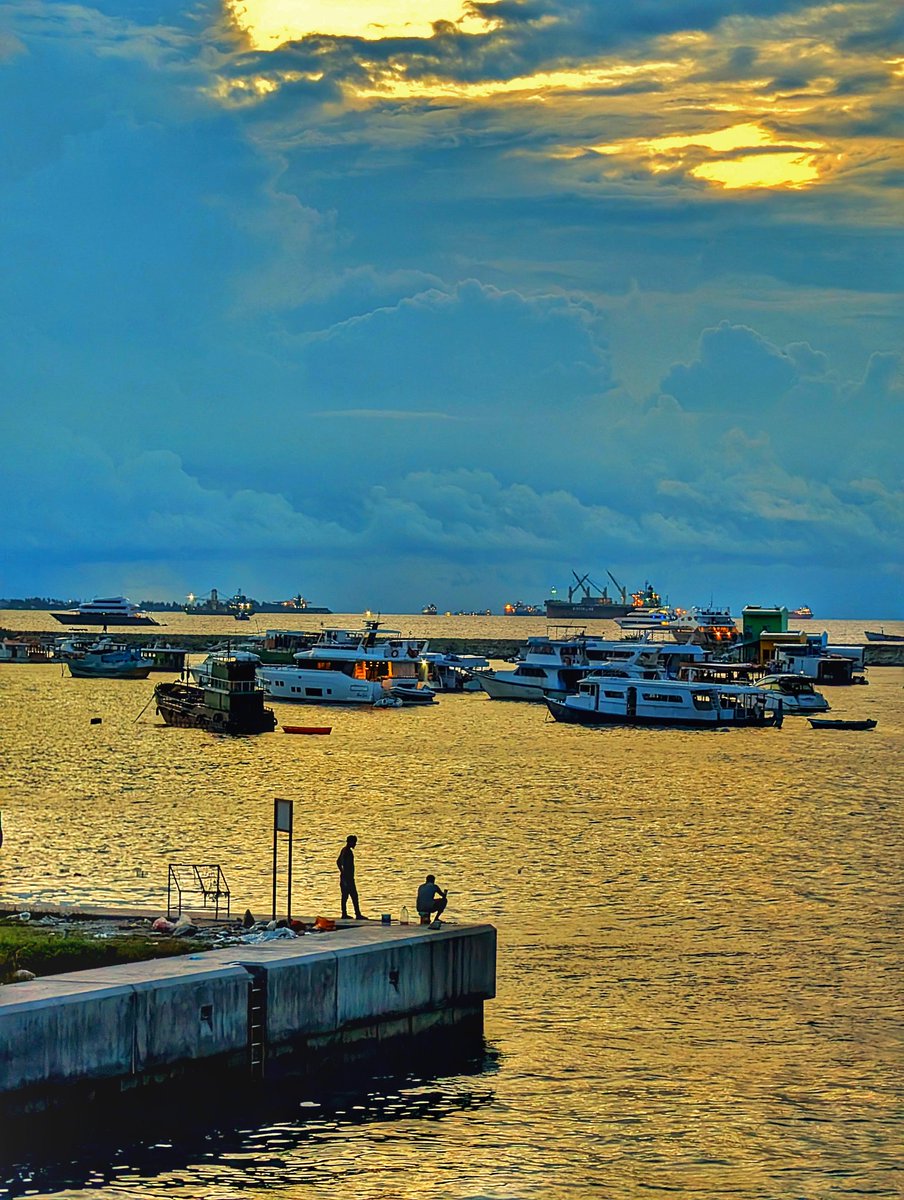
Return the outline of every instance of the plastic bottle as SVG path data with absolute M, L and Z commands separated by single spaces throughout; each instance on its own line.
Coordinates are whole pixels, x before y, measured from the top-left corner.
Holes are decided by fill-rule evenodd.
M 400 916 L 400 925 L 409 925 L 409 912 L 407 906 L 403 905 L 401 909 Z

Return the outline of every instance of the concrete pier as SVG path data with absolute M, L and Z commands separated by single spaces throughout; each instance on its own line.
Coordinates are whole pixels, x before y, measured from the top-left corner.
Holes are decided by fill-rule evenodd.
M 186 956 L 45 977 L 0 988 L 0 1115 L 14 1116 L 176 1079 L 210 1079 L 223 1070 L 249 1080 L 297 1070 L 318 1071 L 361 1061 L 374 1053 L 430 1042 L 478 1041 L 482 1035 L 484 1002 L 495 995 L 496 930 L 489 925 L 428 927 L 370 925 L 296 938 L 229 947 Z

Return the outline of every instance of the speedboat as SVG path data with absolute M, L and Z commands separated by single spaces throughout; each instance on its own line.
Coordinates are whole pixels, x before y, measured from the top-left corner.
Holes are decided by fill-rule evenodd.
M 716 728 L 738 726 L 781 726 L 782 701 L 756 687 L 670 678 L 662 667 L 657 649 L 651 645 L 636 650 L 632 658 L 606 663 L 584 677 L 575 693 L 560 699 L 546 698 L 547 707 L 556 721 L 593 726 L 618 725 L 640 725 L 694 728 Z
M 791 715 L 824 712 L 831 708 L 825 697 L 814 688 L 811 679 L 804 675 L 783 673 L 763 676 L 755 685 L 763 690 L 777 694 L 781 699 L 784 712 Z
M 144 625 L 156 625 L 160 624 L 125 597 L 113 597 L 111 598 L 99 598 L 80 604 L 77 609 L 50 613 L 59 622 L 65 624 L 82 624 L 127 626 Z
M 435 695 L 432 690 L 423 686 L 428 667 L 424 659 L 428 641 L 404 636 L 398 631 L 382 629 L 377 620 L 367 620 L 363 630 L 325 629 L 313 645 L 296 653 L 292 665 L 262 663 L 258 668 L 258 678 L 270 699 L 301 703 L 328 704 L 374 704 L 388 696 L 404 703 L 430 703 Z

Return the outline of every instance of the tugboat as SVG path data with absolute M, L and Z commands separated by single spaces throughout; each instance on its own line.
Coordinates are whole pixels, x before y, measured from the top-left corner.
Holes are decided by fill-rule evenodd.
M 182 681 L 158 684 L 154 690 L 158 713 L 167 725 L 205 729 L 211 732 L 238 735 L 272 732 L 277 724 L 273 710 L 264 706 L 264 692 L 256 683 L 257 662 L 252 658 L 240 658 L 225 652 L 212 657 L 201 687 Z

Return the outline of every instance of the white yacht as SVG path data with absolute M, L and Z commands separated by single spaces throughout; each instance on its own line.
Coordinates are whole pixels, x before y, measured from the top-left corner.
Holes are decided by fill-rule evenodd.
M 565 639 L 538 636 L 528 638 L 526 647 L 519 653 L 514 670 L 485 672 L 476 676 L 480 687 L 493 699 L 504 699 L 542 701 L 548 696 L 563 696 L 575 690 L 579 681 L 588 669 L 585 647 L 586 639 L 582 636 Z
M 757 682 L 756 686 L 766 691 L 777 694 L 781 698 L 784 712 L 788 714 L 802 714 L 806 715 L 828 711 L 830 706 L 826 698 L 814 688 L 811 679 L 801 674 L 785 674 L 767 674 Z
M 728 608 L 694 607 L 692 615 L 677 621 L 669 623 L 668 627 L 677 641 L 695 643 L 714 651 L 727 649 L 740 638 L 741 634 Z
M 485 657 L 474 655 L 459 655 L 454 653 L 429 651 L 422 656 L 427 666 L 426 681 L 431 689 L 438 692 L 478 692 L 482 690 L 478 677 L 490 670 L 490 663 Z
M 662 666 L 657 647 L 637 647 L 630 658 L 607 662 L 584 677 L 575 693 L 561 699 L 545 698 L 549 711 L 557 721 L 594 726 L 620 724 L 704 728 L 782 725 L 782 699 L 756 687 L 670 678 Z
M 594 638 L 581 633 L 568 638 L 536 637 L 529 638 L 525 648 L 519 655 L 514 670 L 480 673 L 476 677 L 480 686 L 491 698 L 542 701 L 549 697 L 560 698 L 576 691 L 581 680 L 602 664 L 613 660 L 630 659 L 637 653 L 638 647 L 653 648 L 653 643 Z M 662 643 L 655 646 L 660 658 L 661 669 L 669 675 L 676 675 L 681 665 L 701 660 L 706 655 L 702 646 Z
M 74 610 L 50 613 L 56 620 L 63 624 L 132 626 L 137 625 L 155 625 L 159 623 L 126 598 L 121 597 L 97 598 L 91 601 L 82 603 Z
M 380 629 L 378 621 L 368 620 L 363 630 L 325 629 L 311 647 L 294 654 L 294 665 L 260 664 L 257 674 L 268 698 L 296 703 L 382 705 L 389 698 L 413 705 L 431 703 L 434 698 L 434 690 L 425 686 L 427 641 L 404 636 L 398 631 Z
M 674 631 L 675 628 L 694 629 L 695 625 L 683 611 L 665 607 L 658 608 L 637 608 L 623 617 L 616 618 L 616 623 L 625 633 L 638 632 L 646 632 L 658 630 Z

